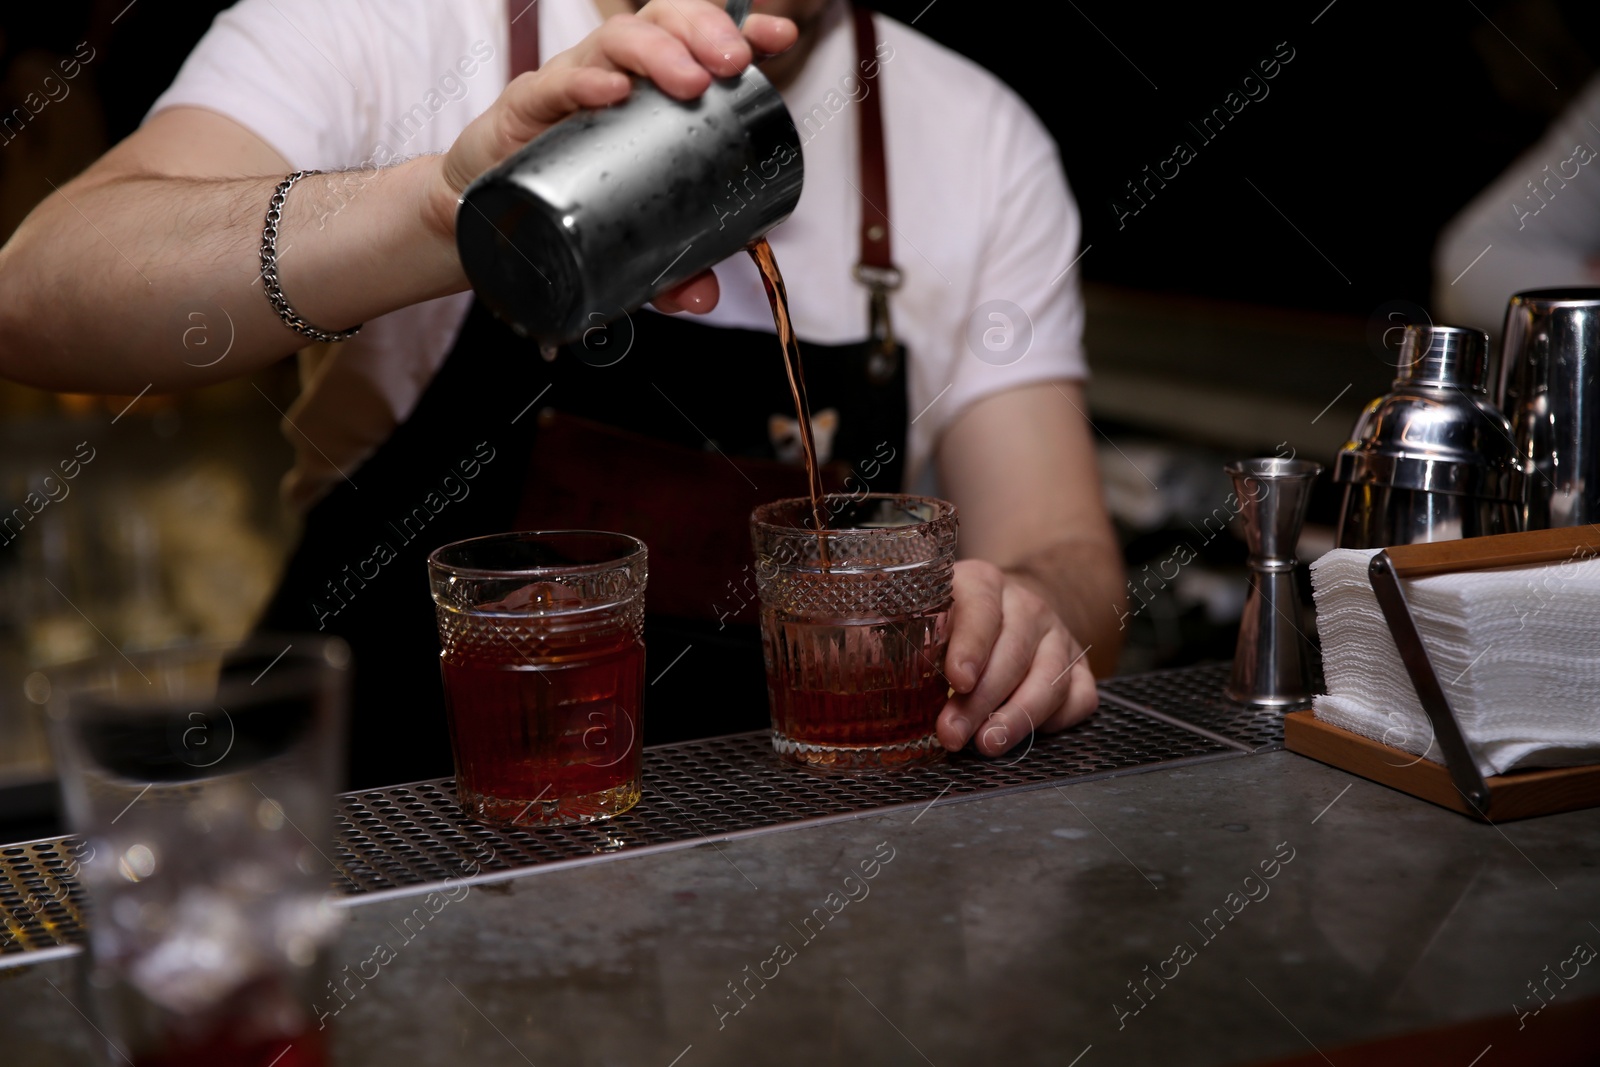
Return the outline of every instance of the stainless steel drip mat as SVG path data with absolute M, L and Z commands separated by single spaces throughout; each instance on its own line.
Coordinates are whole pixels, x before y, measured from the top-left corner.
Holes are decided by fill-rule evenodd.
M 1239 756 L 1244 749 L 1107 700 L 1092 718 L 1068 732 L 1035 738 L 997 760 L 984 759 L 967 752 L 929 767 L 876 775 L 835 775 L 807 771 L 779 762 L 764 731 L 646 749 L 643 798 L 633 810 L 602 823 L 523 830 L 500 829 L 466 820 L 456 802 L 452 778 L 343 794 L 336 814 L 335 889 L 349 896 L 414 892 L 429 885 L 500 880 L 519 870 L 601 860 L 623 853 L 680 848 L 792 826 L 846 820 L 876 811 L 1035 789 L 1055 784 Z M 84 845 L 72 837 L 0 846 L 0 903 L 7 927 L 0 939 L 0 968 L 73 952 L 83 939 L 82 891 L 75 873 Z
M 0 913 L 5 923 L 0 935 L 0 967 L 12 964 L 40 962 L 53 956 L 75 953 L 83 938 L 83 890 L 75 875 L 86 850 L 83 842 L 75 838 L 55 838 L 0 847 Z
M 1221 662 L 1112 678 L 1099 684 L 1103 705 L 1112 704 L 1182 725 L 1218 740 L 1253 752 L 1279 749 L 1283 744 L 1283 709 L 1253 708 L 1228 700 L 1222 691 L 1230 676 L 1231 663 Z M 1312 692 L 1325 691 L 1320 674 L 1314 674 Z

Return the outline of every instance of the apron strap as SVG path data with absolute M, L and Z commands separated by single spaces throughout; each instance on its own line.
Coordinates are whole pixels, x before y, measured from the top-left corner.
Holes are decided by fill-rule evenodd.
M 888 297 L 890 292 L 901 286 L 901 272 L 893 263 L 890 240 L 889 201 L 876 35 L 873 13 L 863 6 L 852 5 L 857 61 L 868 90 L 859 103 L 858 122 L 861 208 L 859 260 L 853 270 L 854 278 L 869 290 L 869 372 L 874 381 L 885 381 L 894 375 L 899 360 Z
M 860 191 L 862 195 L 858 276 L 891 272 L 897 276 L 891 254 L 888 206 L 889 208 L 882 112 L 879 96 L 879 66 L 876 56 L 876 35 L 872 11 L 855 5 L 853 11 L 857 60 L 868 90 L 860 102 L 859 123 Z
M 539 21 L 538 0 L 508 0 L 510 56 L 510 79 L 514 80 L 520 74 L 537 69 L 540 65 Z

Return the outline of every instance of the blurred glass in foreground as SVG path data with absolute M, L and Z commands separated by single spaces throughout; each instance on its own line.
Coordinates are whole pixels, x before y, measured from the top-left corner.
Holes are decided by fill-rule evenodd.
M 88 841 L 82 875 L 90 903 L 88 989 L 96 1024 L 108 1042 L 106 1061 L 146 1067 L 186 1064 L 298 1067 L 326 1063 L 324 1038 L 311 1007 L 322 983 L 321 948 L 336 928 L 329 897 L 332 801 L 343 752 L 348 652 L 343 643 L 304 636 L 232 646 L 196 645 L 142 653 L 106 655 L 53 671 L 46 699 L 69 827 Z

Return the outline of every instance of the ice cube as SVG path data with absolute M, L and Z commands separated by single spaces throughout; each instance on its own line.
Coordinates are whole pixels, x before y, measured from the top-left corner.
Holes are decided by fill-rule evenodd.
M 185 891 L 174 909 L 174 921 L 167 935 L 132 961 L 129 971 L 132 982 L 150 1001 L 179 1014 L 200 1013 L 223 1001 L 263 967 L 250 920 L 241 904 L 214 890 L 202 887 Z

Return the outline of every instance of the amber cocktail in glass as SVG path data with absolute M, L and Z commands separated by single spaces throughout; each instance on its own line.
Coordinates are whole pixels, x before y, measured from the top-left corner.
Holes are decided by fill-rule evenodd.
M 905 495 L 874 494 L 825 497 L 822 530 L 816 529 L 809 498 L 783 500 L 755 509 L 752 521 L 774 747 L 783 758 L 811 767 L 847 770 L 904 766 L 943 758 L 934 723 L 950 692 L 944 674 L 957 528 L 956 507 L 942 500 Z
M 636 804 L 641 790 L 640 715 L 644 685 L 644 593 L 647 575 L 647 548 L 636 538 L 607 532 L 564 531 L 502 534 L 462 541 L 436 550 L 429 558 L 430 580 L 439 625 L 442 670 L 460 801 L 467 813 L 486 822 L 522 826 L 585 822 L 619 814 Z

